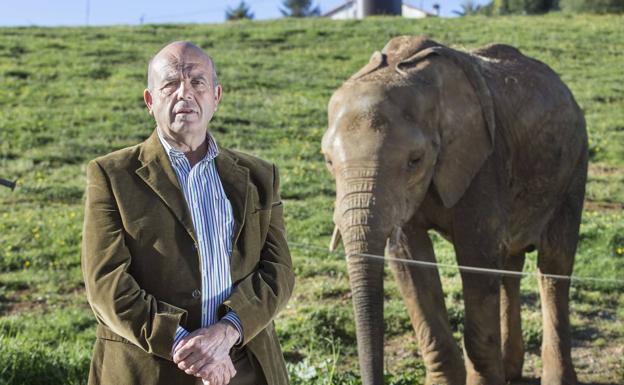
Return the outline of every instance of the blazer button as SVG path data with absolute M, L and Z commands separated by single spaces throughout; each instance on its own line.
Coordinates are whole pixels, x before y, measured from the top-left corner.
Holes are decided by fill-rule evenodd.
M 201 297 L 201 291 L 198 289 L 194 289 L 196 290 L 193 290 L 192 294 L 191 294 L 194 299 L 197 299 Z

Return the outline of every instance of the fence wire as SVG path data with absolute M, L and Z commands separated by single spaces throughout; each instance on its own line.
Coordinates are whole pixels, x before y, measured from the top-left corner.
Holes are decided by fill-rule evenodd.
M 545 274 L 540 272 L 522 271 L 516 271 L 500 269 L 496 269 L 468 266 L 456 264 L 449 264 L 434 262 L 423 261 L 412 259 L 397 258 L 364 253 L 360 253 L 355 255 L 357 256 L 384 261 L 389 261 L 428 268 L 456 269 L 460 271 L 481 274 L 514 277 L 550 278 L 555 279 L 582 282 L 592 282 L 614 284 L 618 286 L 624 286 L 624 279 L 593 277 L 569 275 Z M 328 248 L 309 244 L 294 242 L 288 242 L 289 245 L 310 250 L 318 250 L 330 254 L 341 255 L 347 257 L 345 253 L 340 251 L 329 251 Z

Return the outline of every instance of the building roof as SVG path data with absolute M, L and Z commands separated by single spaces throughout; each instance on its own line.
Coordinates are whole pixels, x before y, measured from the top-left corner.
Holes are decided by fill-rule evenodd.
M 407 2 L 403 1 L 402 4 L 405 7 L 411 8 L 411 9 L 419 11 L 425 13 L 427 16 L 432 17 L 436 17 L 437 15 L 433 13 L 427 11 L 421 8 L 415 6 Z
M 347 1 L 341 5 L 329 11 L 328 11 L 321 16 L 325 17 L 329 17 L 333 15 L 354 5 L 355 5 L 355 0 L 349 0 L 351 1 Z

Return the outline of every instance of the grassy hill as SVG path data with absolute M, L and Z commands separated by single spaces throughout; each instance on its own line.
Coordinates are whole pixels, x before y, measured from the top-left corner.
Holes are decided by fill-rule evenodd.
M 16 191 L 0 187 L 0 384 L 85 384 L 95 323 L 85 300 L 79 262 L 85 165 L 90 158 L 142 141 L 154 128 L 142 102 L 147 59 L 167 42 L 184 38 L 195 42 L 215 57 L 225 94 L 211 129 L 222 145 L 247 151 L 277 163 L 281 170 L 287 224 L 298 281 L 292 301 L 277 321 L 293 384 L 358 384 L 355 337 L 344 256 L 325 252 L 333 225 L 331 219 L 335 186 L 324 168 L 319 142 L 326 125 L 326 103 L 334 90 L 392 37 L 401 34 L 425 34 L 452 47 L 470 49 L 492 42 L 508 43 L 553 67 L 572 90 L 586 114 L 590 139 L 591 162 L 586 205 L 575 275 L 622 279 L 624 269 L 624 16 L 577 16 L 550 15 L 539 17 L 519 17 L 412 20 L 381 18 L 363 21 L 289 20 L 208 25 L 148 25 L 137 27 L 80 28 L 0 28 L 0 177 L 20 179 Z M 624 287 L 606 283 L 572 282 L 573 355 L 581 381 L 602 384 L 624 382 Z M 394 281 L 388 276 L 386 287 L 387 382 L 393 384 L 422 383 L 424 371 L 407 316 Z M 525 375 L 538 377 L 541 328 L 537 282 L 530 278 L 523 280 L 523 331 L 527 348 Z M 459 340 L 463 323 L 460 280 L 455 269 L 441 271 L 453 330 Z M 454 263 L 451 246 L 435 236 L 439 261 Z M 529 254 L 525 270 L 535 271 L 536 254 Z

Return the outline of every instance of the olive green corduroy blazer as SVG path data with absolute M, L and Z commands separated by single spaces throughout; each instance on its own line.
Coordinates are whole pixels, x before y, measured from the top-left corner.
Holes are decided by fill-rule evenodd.
M 200 327 L 201 311 L 201 297 L 196 294 L 201 288 L 201 275 L 196 236 L 189 211 L 170 161 L 155 132 L 145 142 L 95 159 L 88 164 L 85 213 L 82 252 L 82 267 L 88 300 L 95 314 L 98 324 L 89 379 L 90 384 L 134 385 L 168 384 L 194 384 L 196 379 L 179 370 L 171 360 L 171 351 L 176 327 L 180 325 L 191 331 Z M 218 309 L 220 318 L 230 309 L 236 312 L 243 326 L 243 345 L 258 361 L 269 385 L 288 384 L 286 367 L 272 321 L 289 299 L 295 283 L 290 254 L 286 243 L 282 204 L 278 193 L 279 179 L 275 166 L 251 156 L 221 148 L 215 162 L 226 194 L 232 205 L 235 222 L 231 258 L 232 295 Z

